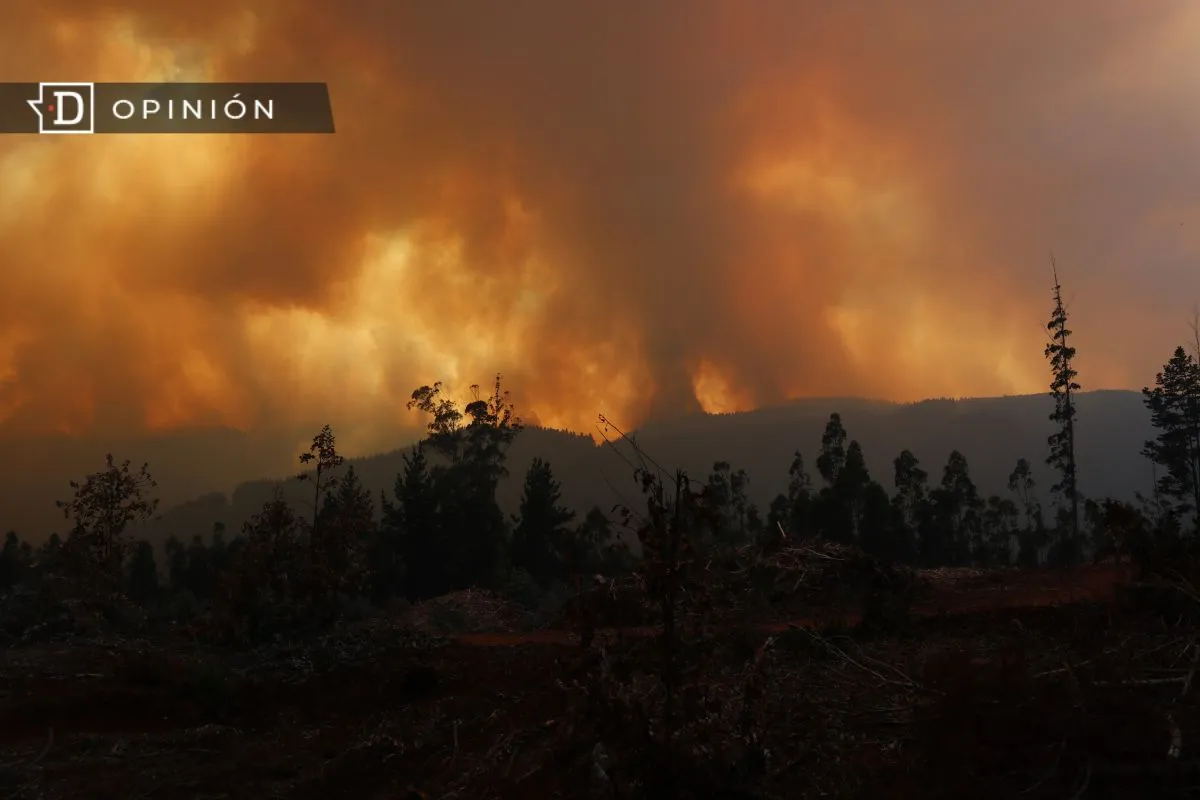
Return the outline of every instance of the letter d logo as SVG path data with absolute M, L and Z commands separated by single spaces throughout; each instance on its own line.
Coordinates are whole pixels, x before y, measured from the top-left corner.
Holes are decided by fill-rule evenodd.
M 40 83 L 38 97 L 27 101 L 30 106 L 38 117 L 38 132 L 42 134 L 94 134 L 94 83 Z

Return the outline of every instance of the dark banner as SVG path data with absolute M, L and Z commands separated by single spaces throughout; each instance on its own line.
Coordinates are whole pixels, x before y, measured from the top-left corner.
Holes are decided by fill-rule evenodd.
M 0 133 L 67 134 L 188 134 L 331 134 L 335 132 L 331 103 L 327 83 L 56 83 L 27 84 L 0 83 Z

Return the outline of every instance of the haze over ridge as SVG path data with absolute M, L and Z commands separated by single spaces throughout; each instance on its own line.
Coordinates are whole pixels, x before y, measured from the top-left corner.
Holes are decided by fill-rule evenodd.
M 1042 496 L 1053 480 L 1043 460 L 1052 399 L 1041 395 L 897 404 L 850 398 L 809 399 L 727 415 L 687 415 L 652 420 L 634 432 L 638 444 L 658 462 L 687 470 L 694 477 L 706 477 L 717 459 L 749 472 L 751 499 L 764 506 L 786 486 L 793 451 L 799 449 L 812 469 L 830 411 L 839 411 L 850 436 L 861 443 L 873 478 L 890 487 L 894 460 L 903 448 L 915 453 L 936 483 L 952 449 L 965 454 L 980 492 L 1007 495 L 1007 479 L 1019 457 L 1029 459 Z M 5 451 L 16 456 L 0 465 L 0 526 L 15 528 L 36 539 L 63 527 L 52 501 L 67 496 L 67 478 L 95 471 L 106 450 L 152 464 L 164 516 L 146 533 L 152 540 L 209 533 L 218 520 L 234 532 L 282 486 L 299 508 L 309 500 L 303 483 L 286 479 L 296 473 L 300 445 L 290 446 L 287 431 L 258 431 L 248 434 L 227 431 L 163 432 L 150 438 L 94 440 L 63 436 L 29 439 Z M 1149 489 L 1150 465 L 1139 454 L 1146 439 L 1153 435 L 1140 394 L 1126 391 L 1100 391 L 1078 394 L 1081 471 L 1080 484 L 1085 496 L 1130 498 Z M 586 436 L 532 427 L 518 436 L 508 458 L 510 476 L 500 484 L 499 500 L 508 513 L 516 513 L 525 470 L 535 456 L 548 461 L 563 484 L 564 502 L 574 509 L 607 508 L 630 499 L 629 453 L 621 457 Z M 349 461 L 373 496 L 392 491 L 413 433 Z

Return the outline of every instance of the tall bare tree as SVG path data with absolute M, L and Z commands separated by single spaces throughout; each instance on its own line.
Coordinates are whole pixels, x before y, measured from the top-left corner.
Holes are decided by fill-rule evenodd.
M 342 466 L 345 460 L 336 450 L 336 437 L 330 425 L 325 425 L 314 437 L 308 451 L 299 456 L 300 463 L 307 468 L 311 468 L 311 472 L 303 472 L 296 476 L 299 481 L 310 481 L 313 485 L 313 506 L 309 546 L 314 558 L 323 545 L 321 534 L 321 512 L 323 495 L 338 486 L 339 479 L 331 473 Z
M 1062 296 L 1062 289 L 1057 273 L 1056 264 L 1052 256 L 1051 263 L 1054 279 L 1053 292 L 1054 306 L 1047 327 L 1050 339 L 1043 352 L 1049 362 L 1051 374 L 1050 394 L 1056 403 L 1049 419 L 1060 427 L 1048 437 L 1049 454 L 1045 462 L 1058 471 L 1061 477 L 1050 489 L 1059 494 L 1069 503 L 1070 536 L 1073 543 L 1078 541 L 1080 509 L 1080 499 L 1077 486 L 1077 468 L 1075 442 L 1075 427 L 1076 413 L 1075 394 L 1081 387 L 1075 380 L 1078 374 L 1074 367 L 1076 350 L 1069 342 L 1072 332 L 1068 327 L 1069 315 Z

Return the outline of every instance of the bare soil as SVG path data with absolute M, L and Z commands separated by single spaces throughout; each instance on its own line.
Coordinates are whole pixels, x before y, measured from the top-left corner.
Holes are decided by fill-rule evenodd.
M 988 570 L 946 568 L 922 573 L 929 583 L 931 592 L 923 601 L 909 610 L 911 614 L 922 617 L 965 614 L 1004 609 L 1034 608 L 1113 600 L 1119 589 L 1130 582 L 1134 571 L 1130 567 L 1105 564 L 1080 566 L 1070 571 L 1002 569 Z M 547 629 L 534 631 L 490 631 L 455 634 L 453 638 L 459 643 L 479 646 L 568 645 L 579 643 L 578 632 L 561 629 Z M 862 621 L 862 613 L 856 610 L 840 609 L 821 614 L 752 624 L 753 628 L 763 633 L 780 632 L 796 627 L 816 629 L 835 624 L 854 626 Z M 597 631 L 598 640 L 608 643 L 622 637 L 645 637 L 657 635 L 662 629 L 658 626 L 638 626 L 618 629 L 606 628 Z

